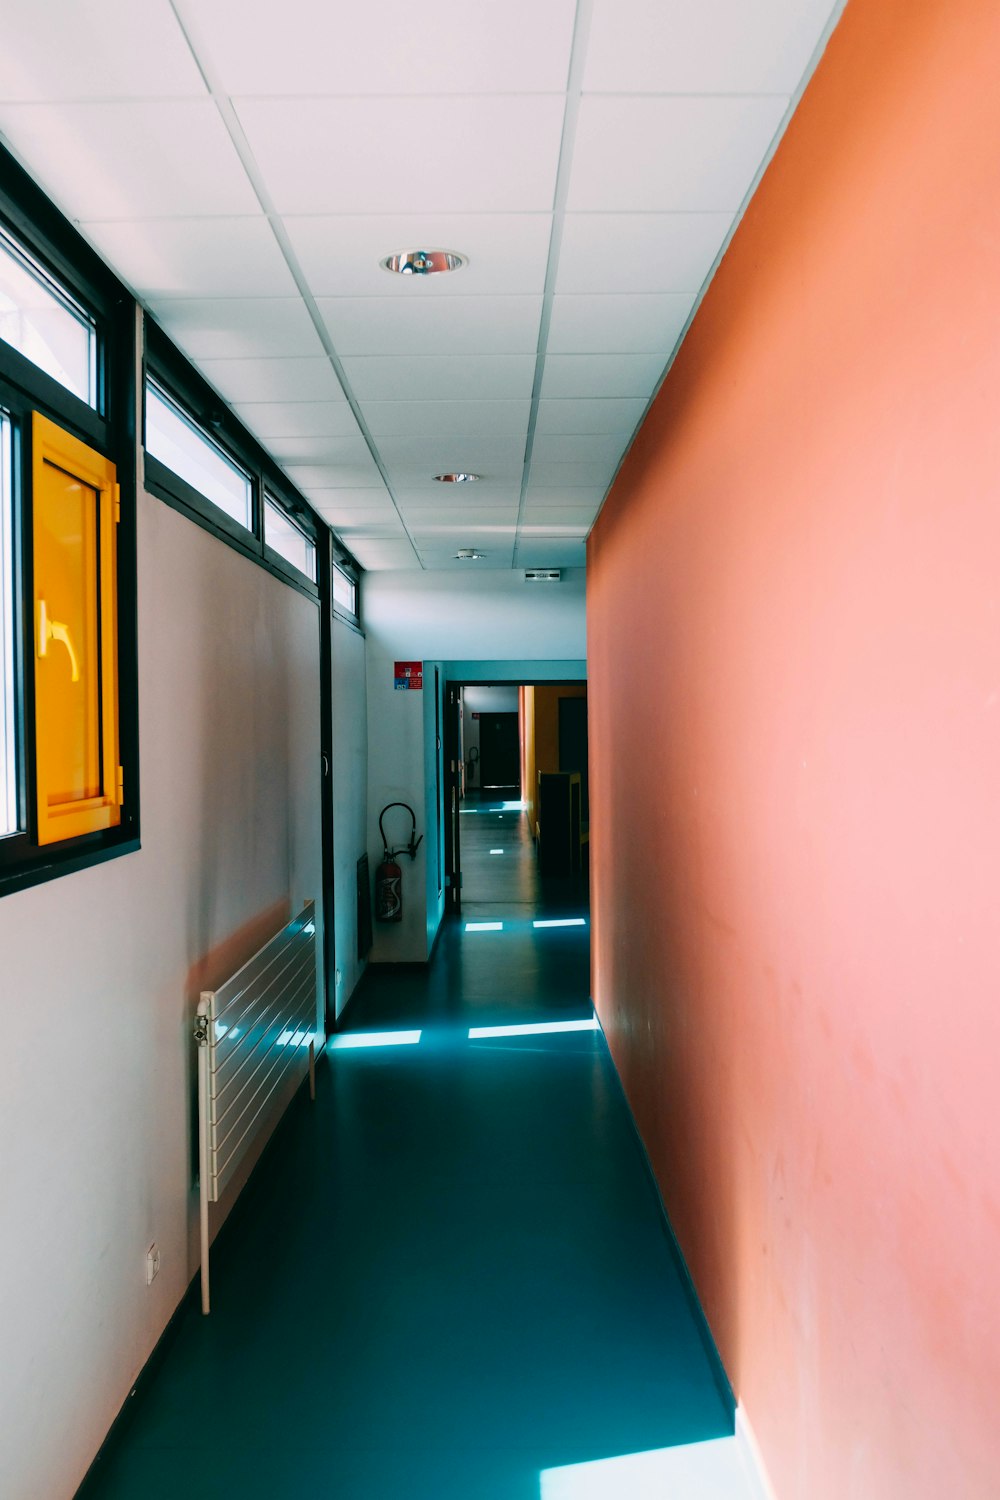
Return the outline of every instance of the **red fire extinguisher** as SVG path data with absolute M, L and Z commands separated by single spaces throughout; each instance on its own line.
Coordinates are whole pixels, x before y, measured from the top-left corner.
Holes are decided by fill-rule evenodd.
M 401 922 L 403 914 L 402 895 L 402 870 L 395 860 L 397 854 L 407 853 L 413 861 L 423 836 L 417 837 L 415 813 L 409 805 L 401 802 L 386 804 L 379 816 L 379 826 L 383 844 L 383 860 L 376 871 L 375 884 L 375 917 L 380 922 Z M 405 809 L 411 816 L 411 829 L 409 842 L 396 849 L 390 849 L 385 833 L 383 821 L 385 814 L 392 808 L 397 806 Z

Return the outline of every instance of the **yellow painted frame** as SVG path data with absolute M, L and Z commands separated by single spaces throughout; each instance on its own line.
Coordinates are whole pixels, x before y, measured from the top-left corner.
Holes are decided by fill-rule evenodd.
M 53 465 L 97 492 L 98 518 L 98 575 L 93 584 L 99 595 L 99 619 L 101 682 L 100 713 L 101 735 L 101 792 L 95 796 L 62 805 L 51 801 L 49 788 L 43 784 L 42 765 L 37 746 L 48 727 L 39 720 L 39 662 L 44 652 L 40 626 L 40 595 L 38 570 L 34 568 L 33 603 L 35 653 L 36 712 L 37 843 L 43 845 L 114 827 L 120 823 L 123 790 L 120 760 L 117 616 L 117 528 L 120 506 L 115 464 L 36 411 L 32 415 L 32 483 L 34 496 L 42 493 L 45 463 Z M 34 555 L 39 555 L 37 522 L 33 534 Z

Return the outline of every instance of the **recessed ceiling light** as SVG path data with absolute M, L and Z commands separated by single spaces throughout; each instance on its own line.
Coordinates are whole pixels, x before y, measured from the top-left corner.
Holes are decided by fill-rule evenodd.
M 469 472 L 449 472 L 434 475 L 433 479 L 438 482 L 445 483 L 453 483 L 458 484 L 463 483 L 474 482 L 480 479 L 480 475 Z
M 458 549 L 455 555 L 456 559 L 461 560 L 481 560 L 486 555 L 473 548 Z
M 400 251 L 385 257 L 380 263 L 381 267 L 389 271 L 404 275 L 417 275 L 422 276 L 445 273 L 457 270 L 467 264 L 467 257 L 459 253 L 445 250 L 426 250 L 420 249 Z

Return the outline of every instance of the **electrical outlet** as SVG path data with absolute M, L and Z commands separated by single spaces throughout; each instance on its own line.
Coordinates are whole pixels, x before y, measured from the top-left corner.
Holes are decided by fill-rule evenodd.
M 154 1242 L 147 1251 L 146 1258 L 146 1282 L 147 1286 L 151 1285 L 160 1270 L 160 1252 L 158 1247 Z

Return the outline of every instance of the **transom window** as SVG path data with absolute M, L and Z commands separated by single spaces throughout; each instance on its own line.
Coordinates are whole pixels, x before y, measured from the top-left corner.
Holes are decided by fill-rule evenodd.
M 7 233 L 0 229 L 0 338 L 94 409 L 98 405 L 97 336 L 93 319 Z
M 217 445 L 207 433 L 193 421 L 171 397 L 152 380 L 146 379 L 145 445 L 148 452 L 231 518 L 250 532 L 253 527 L 253 486 L 250 476 Z
M 357 583 L 350 576 L 335 565 L 332 571 L 332 590 L 334 605 L 339 611 L 357 617 Z
M 315 583 L 317 576 L 316 551 L 314 543 L 288 513 L 270 495 L 266 495 L 264 503 L 264 544 L 277 553 L 294 567 Z

